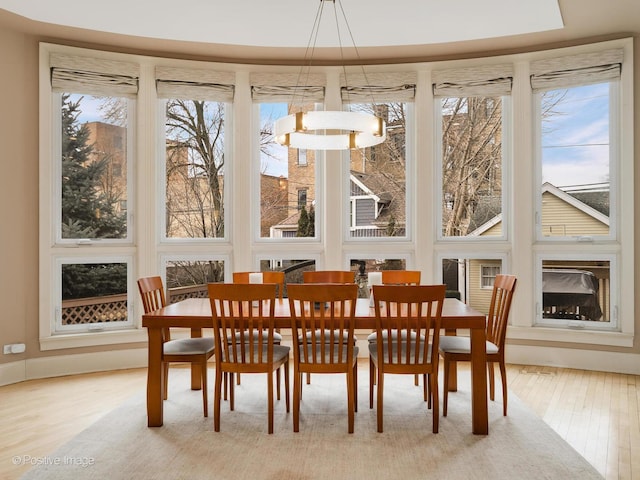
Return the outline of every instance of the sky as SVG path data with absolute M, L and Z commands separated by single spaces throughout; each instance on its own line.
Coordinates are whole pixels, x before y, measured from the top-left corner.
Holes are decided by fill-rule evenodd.
M 554 108 L 555 114 L 547 117 L 543 120 L 542 153 L 542 182 L 548 182 L 559 187 L 570 185 L 578 185 L 609 182 L 609 84 L 597 84 L 569 89 L 566 96 Z

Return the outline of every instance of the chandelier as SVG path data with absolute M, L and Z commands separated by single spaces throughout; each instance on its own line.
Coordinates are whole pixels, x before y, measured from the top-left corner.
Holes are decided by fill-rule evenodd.
M 300 111 L 275 120 L 275 140 L 283 146 L 301 149 L 318 150 L 342 150 L 369 147 L 385 142 L 386 136 L 386 126 L 383 119 L 375 115 L 360 111 Z M 347 84 L 347 78 L 336 7 L 336 2 L 339 4 L 345 24 L 351 36 L 349 25 L 339 0 L 320 0 L 314 24 L 308 44 L 304 62 L 299 75 L 297 89 L 305 65 L 311 66 L 311 56 L 307 62 L 307 55 L 312 44 L 311 53 L 312 57 L 325 2 L 333 3 L 335 20 L 338 31 L 338 38 L 345 81 Z M 357 48 L 351 35 L 352 42 L 357 55 Z

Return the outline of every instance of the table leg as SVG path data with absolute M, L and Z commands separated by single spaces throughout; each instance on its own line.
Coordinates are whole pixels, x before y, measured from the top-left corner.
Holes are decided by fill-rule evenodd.
M 451 362 L 449 368 L 449 372 L 448 391 L 453 392 L 457 392 L 457 362 Z M 445 329 L 445 336 L 456 336 L 457 332 L 456 329 Z
M 148 328 L 148 367 L 147 390 L 147 405 L 148 427 L 158 427 L 163 425 L 163 405 L 164 377 L 162 373 L 162 328 Z
M 471 343 L 471 377 L 472 399 L 472 430 L 474 434 L 481 435 L 488 435 L 488 412 L 487 389 L 486 345 L 486 333 L 484 328 L 470 329 Z
M 202 386 L 201 384 L 202 374 L 202 367 L 196 362 L 191 362 L 191 390 L 201 390 Z M 200 328 L 191 328 L 191 338 L 198 338 L 202 337 L 202 332 Z

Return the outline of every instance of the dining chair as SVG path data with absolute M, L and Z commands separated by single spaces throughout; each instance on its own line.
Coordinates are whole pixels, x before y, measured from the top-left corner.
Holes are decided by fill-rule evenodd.
M 207 376 L 207 361 L 214 353 L 214 339 L 210 337 L 171 339 L 170 329 L 166 328 L 162 330 L 163 342 L 162 357 L 163 397 L 166 401 L 168 394 L 168 371 L 170 363 L 191 363 L 200 365 L 202 374 L 202 387 L 204 416 L 208 417 Z M 166 299 L 162 279 L 158 276 L 140 278 L 137 282 L 145 314 L 166 306 Z
M 486 354 L 489 379 L 490 399 L 494 400 L 495 392 L 494 363 L 498 363 L 501 374 L 503 401 L 503 415 L 507 416 L 507 387 L 505 357 L 506 332 L 511 304 L 517 281 L 514 275 L 498 274 L 495 278 L 487 320 L 486 335 Z M 471 361 L 470 337 L 452 336 L 441 336 L 439 350 L 444 362 L 444 373 L 443 416 L 447 416 L 448 396 L 448 381 L 451 362 L 466 361 Z
M 233 283 L 273 283 L 278 285 L 278 298 L 282 300 L 283 299 L 285 284 L 285 273 L 281 271 L 265 271 L 263 272 L 233 272 Z
M 438 375 L 438 357 L 439 336 L 442 312 L 446 289 L 446 285 L 413 285 L 409 286 L 387 285 L 374 285 L 374 303 L 376 322 L 376 341 L 368 344 L 370 359 L 370 409 L 374 406 L 374 379 L 377 390 L 377 432 L 383 432 L 383 398 L 385 374 L 401 374 L 422 375 L 429 380 L 429 393 L 425 384 L 425 396 L 429 394 L 431 398 L 433 433 L 438 433 L 439 422 Z
M 229 400 L 230 410 L 234 411 L 234 388 L 233 375 L 237 373 L 267 373 L 268 415 L 268 433 L 273 433 L 274 416 L 273 373 L 283 366 L 285 379 L 285 389 L 286 411 L 289 412 L 289 347 L 274 344 L 274 313 L 276 297 L 276 284 L 261 284 L 209 283 L 208 290 L 212 313 L 215 344 L 217 350 L 214 404 L 214 431 L 220 432 L 220 409 L 223 377 L 225 373 L 229 373 Z
M 355 272 L 350 270 L 346 271 L 340 270 L 318 270 L 316 271 L 303 271 L 303 283 L 334 283 L 338 284 L 345 283 L 355 283 Z M 311 379 L 311 374 L 307 372 L 306 383 L 310 385 Z M 353 341 L 358 341 L 355 337 Z
M 281 301 L 283 298 L 285 283 L 285 276 L 284 272 L 280 271 L 250 272 L 233 272 L 233 283 L 247 284 L 252 283 L 272 283 L 278 285 L 278 297 Z M 277 371 L 276 378 L 277 399 L 280 400 L 281 379 L 280 374 L 280 370 Z M 274 344 L 281 344 L 282 340 L 282 336 L 277 329 L 274 333 Z M 241 385 L 241 376 L 239 372 L 236 376 L 236 384 Z M 227 400 L 227 384 L 225 381 L 224 388 L 224 399 Z
M 346 374 L 347 386 L 348 432 L 354 433 L 354 413 L 357 409 L 357 361 L 358 349 L 354 340 L 354 327 L 358 286 L 353 284 L 289 284 L 288 293 L 292 323 L 292 331 L 294 370 L 293 413 L 293 431 L 299 433 L 299 418 L 302 389 L 302 373 L 322 374 L 339 373 Z
M 355 283 L 355 271 L 330 270 L 320 270 L 316 271 L 303 271 L 303 283 Z
M 421 280 L 421 271 L 415 270 L 381 270 L 383 271 L 371 272 L 368 273 L 369 287 L 372 292 L 372 284 L 393 285 L 419 285 Z M 367 337 L 368 342 L 375 342 L 376 338 L 376 333 L 374 332 Z M 414 382 L 416 386 L 419 384 L 419 377 L 416 375 Z

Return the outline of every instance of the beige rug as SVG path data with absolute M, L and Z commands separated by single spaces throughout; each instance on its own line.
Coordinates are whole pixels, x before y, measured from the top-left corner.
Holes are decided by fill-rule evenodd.
M 460 374 L 460 391 L 450 394 L 448 418 L 440 417 L 440 434 L 431 434 L 431 415 L 422 399 L 421 387 L 415 387 L 411 376 L 387 376 L 385 381 L 384 434 L 376 433 L 376 411 L 368 408 L 368 377 L 365 368 L 359 372 L 359 402 L 354 435 L 347 434 L 345 376 L 317 375 L 312 377 L 312 385 L 304 385 L 301 412 L 301 432 L 293 434 L 291 413 L 286 415 L 284 401 L 276 402 L 275 434 L 267 435 L 266 400 L 266 380 L 264 375 L 242 375 L 242 385 L 236 388 L 236 410 L 230 413 L 227 402 L 222 404 L 221 433 L 213 432 L 213 417 L 202 417 L 201 392 L 189 390 L 188 370 L 172 369 L 170 376 L 170 395 L 164 406 L 164 427 L 147 428 L 144 395 L 138 395 L 121 405 L 48 457 L 54 464 L 37 466 L 22 476 L 24 480 L 51 479 L 200 479 L 233 480 L 390 479 L 591 479 L 602 478 L 592 466 L 511 393 L 509 400 L 509 416 L 502 417 L 500 401 L 489 402 L 490 432 L 489 436 L 476 436 L 471 433 L 468 375 Z M 210 370 L 211 387 L 214 373 Z

